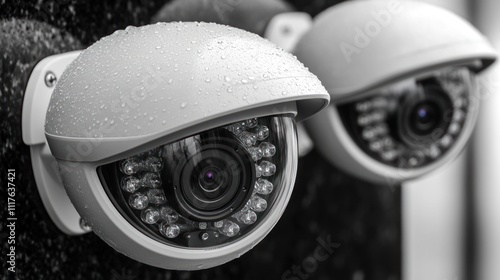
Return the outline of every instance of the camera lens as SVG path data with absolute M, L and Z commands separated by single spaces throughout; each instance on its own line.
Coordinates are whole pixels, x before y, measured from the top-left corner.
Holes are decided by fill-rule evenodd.
M 440 122 L 440 116 L 443 116 L 444 114 L 440 109 L 439 105 L 431 101 L 426 101 L 415 105 L 415 107 L 411 110 L 410 115 L 410 121 L 409 123 L 413 132 L 418 135 L 426 135 L 430 133 L 439 126 Z
M 166 147 L 165 150 L 166 160 L 175 162 L 175 165 L 169 165 L 161 176 L 168 179 L 163 186 L 165 195 L 176 212 L 194 221 L 203 222 L 211 222 L 221 220 L 232 215 L 244 206 L 251 196 L 255 184 L 256 176 L 252 156 L 235 135 L 226 129 L 221 128 L 212 130 L 193 137 L 190 137 Z
M 200 173 L 199 184 L 202 189 L 206 192 L 213 192 L 218 190 L 223 182 L 222 182 L 221 178 L 220 180 L 222 171 L 217 167 L 215 166 L 209 166 L 205 168 L 205 170 Z
M 424 145 L 430 141 L 434 141 L 441 138 L 446 132 L 451 121 L 447 114 L 451 115 L 454 109 L 451 99 L 447 93 L 435 79 L 428 79 L 420 82 L 417 89 L 406 96 L 401 105 L 399 111 L 399 124 L 400 138 L 410 146 L 415 146 Z
M 205 184 L 212 185 L 216 180 L 217 176 L 215 172 L 211 170 L 209 171 L 207 171 L 203 176 L 203 181 Z
M 441 70 L 420 78 L 409 78 L 375 90 L 365 98 L 353 99 L 354 102 L 343 102 L 337 106 L 339 114 L 344 126 L 352 139 L 366 154 L 385 165 L 405 169 L 414 169 L 418 167 L 422 167 L 442 159 L 445 154 L 456 146 L 459 139 L 466 133 L 467 122 L 473 114 L 470 110 L 472 104 L 471 98 L 477 89 L 477 82 L 475 76 L 466 68 L 451 68 L 445 70 Z
M 229 138 L 223 138 L 219 137 L 217 145 L 212 143 L 201 145 L 200 152 L 187 159 L 185 162 L 181 162 L 174 175 L 175 199 L 178 203 L 179 212 L 184 213 L 196 220 L 204 221 L 219 220 L 230 214 L 245 203 L 248 198 L 248 189 L 254 184 L 253 171 L 251 158 L 244 148 L 239 146 L 238 142 Z

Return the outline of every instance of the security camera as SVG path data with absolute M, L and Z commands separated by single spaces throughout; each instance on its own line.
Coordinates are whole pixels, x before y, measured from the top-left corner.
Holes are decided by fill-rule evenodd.
M 38 188 L 45 206 L 56 225 L 67 234 L 83 234 L 91 229 L 114 249 L 138 261 L 166 269 L 193 270 L 217 266 L 240 256 L 261 241 L 278 221 L 291 195 L 297 166 L 297 144 L 295 122 L 309 117 L 328 105 L 330 97 L 315 75 L 311 74 L 296 58 L 256 35 L 223 25 L 188 22 L 178 22 L 126 28 L 100 40 L 82 52 L 66 53 L 45 58 L 35 68 L 28 82 L 23 109 L 23 141 L 31 147 L 32 163 Z
M 371 182 L 400 182 L 424 175 L 455 158 L 465 146 L 471 134 L 477 117 L 480 98 L 477 75 L 496 60 L 497 54 L 487 40 L 465 20 L 441 8 L 415 1 L 349 1 L 328 9 L 317 16 L 312 27 L 302 38 L 296 47 L 295 54 L 322 81 L 332 98 L 332 105 L 304 124 L 317 147 L 331 163 L 348 172 Z

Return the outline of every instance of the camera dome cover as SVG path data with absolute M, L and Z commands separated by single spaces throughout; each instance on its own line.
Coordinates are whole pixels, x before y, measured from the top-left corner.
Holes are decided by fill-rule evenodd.
M 418 74 L 419 72 L 478 60 L 482 61 L 481 71 L 495 61 L 497 55 L 491 44 L 472 25 L 456 15 L 444 9 L 431 5 L 414 1 L 362 1 L 349 1 L 335 6 L 318 15 L 312 28 L 301 40 L 296 49 L 296 56 L 321 80 L 332 97 L 332 101 L 354 97 L 353 93 L 361 93 Z
M 68 68 L 59 80 L 52 96 L 46 118 L 45 132 L 55 158 L 63 158 L 65 151 L 63 147 L 74 146 L 89 139 L 99 139 L 99 150 L 84 156 L 82 161 L 96 161 L 131 149 L 137 146 L 186 129 L 193 133 L 245 118 L 245 111 L 253 116 L 277 114 L 293 111 L 298 120 L 306 118 L 328 105 L 329 96 L 317 77 L 309 72 L 297 59 L 259 36 L 231 27 L 211 23 L 179 22 L 175 23 L 161 23 L 140 27 L 128 27 L 100 40 L 84 51 Z

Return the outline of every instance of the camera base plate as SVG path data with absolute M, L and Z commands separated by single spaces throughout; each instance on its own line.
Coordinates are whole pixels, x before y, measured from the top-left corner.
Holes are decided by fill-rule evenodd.
M 92 231 L 85 224 L 71 202 L 67 194 L 59 174 L 58 164 L 56 160 L 53 156 L 47 143 L 44 131 L 45 118 L 51 96 L 58 78 L 60 77 L 65 69 L 80 53 L 80 51 L 76 51 L 48 57 L 39 62 L 34 69 L 28 82 L 24 98 L 22 117 L 22 130 L 23 142 L 30 147 L 31 158 L 33 171 L 37 187 L 43 204 L 50 217 L 56 226 L 64 233 L 70 235 L 80 235 Z

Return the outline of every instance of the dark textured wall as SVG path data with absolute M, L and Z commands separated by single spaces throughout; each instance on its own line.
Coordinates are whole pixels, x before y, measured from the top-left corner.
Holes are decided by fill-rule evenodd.
M 342 173 L 331 166 L 315 151 L 301 160 L 295 190 L 286 212 L 271 234 L 252 250 L 238 259 L 216 268 L 194 272 L 168 271 L 147 266 L 130 259 L 116 252 L 92 233 L 84 236 L 70 237 L 59 232 L 49 219 L 43 208 L 34 183 L 28 149 L 21 141 L 21 113 L 23 92 L 31 70 L 39 59 L 45 56 L 87 46 L 100 38 L 126 26 L 147 24 L 166 2 L 162 1 L 84 1 L 64 0 L 38 1 L 0 0 L 0 18 L 5 19 L 0 28 L 0 101 L 1 170 L 0 179 L 0 251 L 2 263 L 1 279 L 8 279 L 5 260 L 7 252 L 6 209 L 6 169 L 16 168 L 17 202 L 17 279 L 24 279 L 351 279 L 355 280 L 370 279 L 391 280 L 401 279 L 401 209 L 399 188 L 390 188 L 386 186 L 374 186 Z M 307 274 L 302 266 L 314 252 L 316 247 L 328 241 L 341 245 Z M 339 1 L 314 0 L 293 0 L 292 4 L 299 10 L 315 14 Z M 13 17 L 35 20 L 54 26 L 33 22 L 7 20 Z

